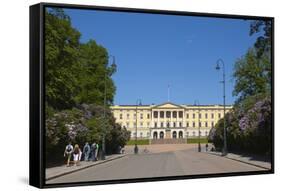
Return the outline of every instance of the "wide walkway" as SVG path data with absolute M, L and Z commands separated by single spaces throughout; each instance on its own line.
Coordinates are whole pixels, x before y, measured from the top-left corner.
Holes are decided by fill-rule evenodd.
M 50 180 L 61 176 L 79 171 L 84 169 L 104 163 L 121 158 L 125 156 L 124 154 L 116 154 L 107 156 L 105 160 L 91 161 L 81 161 L 79 165 L 77 166 L 72 166 L 68 167 L 65 165 L 63 165 L 55 167 L 47 168 L 46 170 L 45 177 L 46 175 L 46 180 Z
M 157 151 L 155 147 L 147 147 L 148 152 L 141 152 L 137 155 L 129 154 L 122 158 L 98 165 L 79 171 L 47 181 L 48 184 L 54 183 L 101 180 L 124 179 L 142 178 L 149 177 L 177 176 L 184 175 L 190 175 L 214 173 L 242 172 L 249 171 L 264 171 L 266 169 L 255 166 L 212 154 L 203 152 L 198 154 L 196 145 L 164 145 L 167 147 L 161 146 L 162 152 Z M 145 148 L 145 146 L 141 146 L 140 151 Z

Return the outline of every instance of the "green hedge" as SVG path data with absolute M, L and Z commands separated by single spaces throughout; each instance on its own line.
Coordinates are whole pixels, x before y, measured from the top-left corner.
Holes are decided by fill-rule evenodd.
M 198 143 L 199 142 L 199 138 L 187 138 L 187 144 L 191 144 Z M 208 139 L 206 138 L 200 138 L 200 143 L 208 143 Z
M 149 139 L 139 139 L 141 140 L 137 140 L 137 145 L 149 145 Z M 129 140 L 127 143 L 127 145 L 135 145 L 136 141 L 135 143 L 135 140 Z
M 149 139 L 139 139 L 141 140 L 137 140 L 137 144 L 140 145 L 149 145 Z M 199 139 L 197 138 L 188 138 L 186 142 L 188 144 L 194 144 L 199 142 Z M 205 136 L 204 138 L 200 138 L 200 143 L 204 144 L 209 142 L 208 141 L 208 140 Z M 133 139 L 134 140 L 129 140 L 126 145 L 135 145 L 135 140 Z

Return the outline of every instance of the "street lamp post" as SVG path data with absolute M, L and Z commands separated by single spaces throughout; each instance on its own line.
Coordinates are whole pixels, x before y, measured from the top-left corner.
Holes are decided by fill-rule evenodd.
M 108 72 L 107 74 L 107 69 L 106 72 L 104 74 L 104 110 L 103 114 L 105 127 L 104 130 L 102 138 L 102 145 L 101 160 L 105 160 L 107 158 L 105 157 L 106 151 L 105 140 L 105 136 L 106 122 L 105 124 L 106 116 L 106 108 L 107 102 L 106 104 L 107 95 L 106 97 L 107 93 L 106 79 Z M 112 57 L 113 61 L 112 60 L 112 65 L 110 65 L 116 67 L 115 60 L 115 56 L 109 55 L 109 57 Z
M 200 104 L 198 100 L 195 100 L 194 105 L 196 106 L 197 104 L 198 108 L 198 125 L 199 129 L 198 138 L 198 152 L 201 152 L 201 132 L 200 127 L 201 129 L 200 120 Z
M 141 105 L 141 99 L 137 99 L 136 104 L 136 119 L 135 134 L 135 142 L 134 153 L 137 154 L 138 154 L 137 138 L 137 117 L 138 119 L 137 113 L 138 105 Z
M 222 80 L 223 86 L 223 109 L 224 117 L 223 115 L 224 125 L 224 143 L 223 147 L 222 156 L 226 156 L 227 154 L 227 144 L 226 127 L 225 110 L 225 98 L 226 100 L 225 91 L 225 65 L 223 60 L 222 59 L 218 59 L 216 63 L 217 64 L 216 66 L 216 70 L 220 70 L 221 68 L 220 64 L 221 62 L 223 73 L 223 82 Z

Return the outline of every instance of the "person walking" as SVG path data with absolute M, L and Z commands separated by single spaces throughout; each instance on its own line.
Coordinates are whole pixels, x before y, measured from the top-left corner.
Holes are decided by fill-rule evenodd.
M 96 159 L 95 155 L 96 149 L 96 143 L 94 142 L 91 146 L 91 157 L 92 161 L 95 161 Z
M 99 144 L 97 142 L 96 146 L 95 155 L 95 159 L 98 160 L 98 156 L 99 148 Z
M 84 161 L 89 161 L 89 156 L 91 151 L 90 146 L 88 143 L 89 142 L 86 142 L 83 148 L 84 157 Z
M 69 167 L 70 166 L 70 162 L 71 156 L 73 152 L 73 147 L 70 142 L 66 147 L 64 153 L 64 157 L 67 157 L 67 165 L 65 166 Z
M 79 165 L 79 162 L 81 158 L 81 153 L 82 155 L 81 149 L 80 149 L 78 144 L 75 144 L 73 152 L 74 163 L 74 167 L 75 166 Z

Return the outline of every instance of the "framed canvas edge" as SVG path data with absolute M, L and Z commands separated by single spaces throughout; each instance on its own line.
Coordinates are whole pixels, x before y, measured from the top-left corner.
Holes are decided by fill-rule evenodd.
M 274 17 L 243 15 L 209 13 L 178 11 L 165 10 L 132 8 L 89 5 L 66 4 L 62 3 L 42 3 L 31 5 L 29 10 L 30 14 L 29 18 L 30 22 L 30 31 L 29 35 L 30 51 L 30 73 L 29 82 L 30 86 L 29 107 L 29 169 L 29 184 L 39 188 L 50 188 L 61 187 L 78 186 L 99 185 L 125 183 L 147 182 L 190 179 L 203 178 L 220 178 L 232 176 L 258 175 L 267 174 L 274 174 L 274 162 L 274 97 L 274 28 Z M 192 16 L 235 19 L 256 20 L 267 20 L 272 22 L 272 45 L 271 49 L 272 79 L 271 89 L 272 109 L 273 113 L 272 118 L 271 168 L 270 170 L 262 171 L 235 172 L 227 173 L 205 174 L 194 175 L 174 176 L 128 179 L 82 182 L 73 182 L 50 184 L 46 184 L 45 179 L 45 131 L 44 123 L 45 117 L 44 94 L 45 96 L 44 87 L 45 87 L 44 80 L 44 15 L 45 7 L 52 7 L 78 9 L 84 9 L 110 11 L 122 12 L 143 13 L 174 15 Z M 35 14 L 40 18 L 34 19 Z

